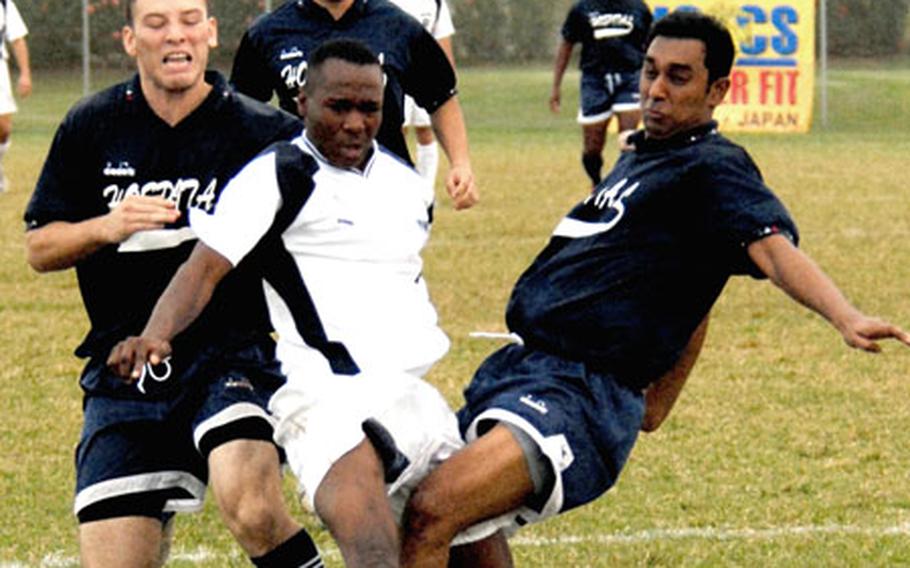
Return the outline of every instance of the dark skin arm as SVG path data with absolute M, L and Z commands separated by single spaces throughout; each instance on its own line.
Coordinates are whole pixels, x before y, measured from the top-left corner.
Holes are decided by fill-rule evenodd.
M 869 352 L 877 353 L 882 349 L 876 340 L 891 338 L 898 340 L 906 345 L 910 345 L 910 335 L 899 327 L 881 319 L 868 316 L 849 303 L 830 278 L 816 265 L 814 261 L 783 236 L 778 234 L 761 239 L 749 245 L 747 252 L 753 261 L 771 281 L 795 300 L 822 316 L 841 333 L 844 340 L 849 346 Z
M 549 104 L 552 113 L 557 113 L 560 111 L 561 101 L 561 85 L 563 77 L 569 62 L 573 48 L 573 44 L 562 39 L 557 49 L 554 65 L 554 71 L 553 82 Z
M 669 414 L 683 388 L 700 353 L 706 336 L 709 316 L 705 316 L 694 332 L 676 364 L 659 379 L 648 387 L 645 392 L 645 415 L 641 426 L 641 430 L 649 433 L 657 430 Z
M 171 353 L 170 341 L 196 319 L 208 303 L 217 285 L 233 267 L 228 259 L 199 241 L 188 259 L 179 269 L 158 301 L 140 337 L 127 337 L 113 348 L 107 362 L 111 369 L 129 382 L 138 380 L 146 363 L 158 364 Z

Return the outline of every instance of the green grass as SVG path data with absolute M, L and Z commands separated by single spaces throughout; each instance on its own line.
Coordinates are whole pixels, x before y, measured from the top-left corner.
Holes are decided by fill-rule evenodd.
M 659 432 L 642 437 L 617 487 L 594 504 L 521 532 L 512 543 L 518 566 L 910 566 L 910 418 L 909 351 L 888 344 L 880 357 L 849 351 L 831 328 L 766 283 L 736 278 L 716 305 L 705 350 L 674 414 Z M 24 263 L 21 216 L 58 122 L 82 90 L 78 75 L 39 76 L 35 94 L 16 116 L 14 145 L 4 164 L 14 186 L 0 198 L 0 504 L 0 565 L 71 566 L 77 554 L 72 504 L 72 455 L 80 424 L 79 361 L 71 354 L 87 325 L 72 272 L 36 275 Z M 580 132 L 574 121 L 577 76 L 566 77 L 563 115 L 551 116 L 546 107 L 551 72 L 545 68 L 464 69 L 461 89 L 483 201 L 472 211 L 455 213 L 441 193 L 436 226 L 425 256 L 431 291 L 453 343 L 452 351 L 430 376 L 455 406 L 475 367 L 496 345 L 466 337 L 471 330 L 503 330 L 502 313 L 512 283 L 545 241 L 556 221 L 585 193 L 587 183 L 579 162 Z M 864 309 L 910 326 L 910 305 L 906 300 L 910 278 L 910 195 L 904 173 L 910 152 L 910 64 L 901 60 L 836 66 L 831 70 L 830 125 L 803 136 L 733 135 L 748 148 L 800 224 L 803 246 L 834 278 L 852 300 Z M 209 502 L 204 513 L 179 517 L 173 566 L 242 566 L 246 564 Z M 333 567 L 341 564 L 328 535 L 295 504 L 295 513 L 314 533 Z M 203 550 L 215 557 L 195 562 L 191 554 Z

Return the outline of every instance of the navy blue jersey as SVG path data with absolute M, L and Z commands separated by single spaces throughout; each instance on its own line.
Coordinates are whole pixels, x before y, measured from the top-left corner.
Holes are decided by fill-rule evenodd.
M 282 108 L 297 114 L 296 96 L 304 80 L 309 55 L 321 44 L 330 39 L 355 39 L 364 43 L 380 58 L 386 78 L 382 123 L 376 138 L 380 143 L 410 163 L 410 158 L 401 129 L 403 122 L 404 94 L 410 95 L 423 108 L 432 113 L 456 93 L 456 80 L 453 68 L 435 39 L 412 17 L 386 0 L 356 0 L 338 22 L 324 9 L 310 0 L 288 1 L 272 13 L 259 19 L 243 36 L 234 60 L 231 81 L 238 90 L 262 101 L 269 101 L 275 92 Z
M 570 43 L 581 43 L 580 69 L 584 72 L 601 75 L 607 73 L 635 72 L 641 69 L 644 56 L 644 43 L 652 21 L 652 15 L 646 4 L 640 0 L 579 0 L 571 9 L 563 25 L 561 33 L 564 40 Z
M 140 333 L 155 303 L 196 242 L 188 223 L 188 208 L 212 209 L 222 188 L 243 165 L 273 141 L 290 138 L 302 132 L 302 123 L 294 116 L 234 92 L 220 74 L 208 72 L 205 80 L 214 87 L 202 105 L 173 128 L 161 119 L 149 107 L 142 94 L 138 77 L 92 96 L 76 105 L 61 123 L 24 216 L 28 228 L 36 228 L 55 221 L 78 222 L 107 214 L 128 195 L 162 196 L 175 202 L 183 214 L 178 221 L 162 230 L 137 232 L 121 244 L 103 247 L 75 265 L 79 284 L 92 329 L 75 353 L 81 357 L 107 357 L 110 348 L 123 337 Z M 241 267 L 229 275 L 200 319 L 178 339 L 178 343 L 202 340 L 219 344 L 269 331 L 260 282 L 248 277 Z
M 505 315 L 510 329 L 522 336 L 529 346 L 579 360 L 617 376 L 631 386 L 642 387 L 656 379 L 675 363 L 699 322 L 706 316 L 730 276 L 737 273 L 763 277 L 746 252 L 747 245 L 772 233 L 782 233 L 797 241 L 797 230 L 786 209 L 764 184 L 761 174 L 745 150 L 718 134 L 713 123 L 664 141 L 645 140 L 641 133 L 633 140 L 638 150 L 623 154 L 612 172 L 585 201 L 576 206 L 555 230 L 551 241 L 516 283 Z

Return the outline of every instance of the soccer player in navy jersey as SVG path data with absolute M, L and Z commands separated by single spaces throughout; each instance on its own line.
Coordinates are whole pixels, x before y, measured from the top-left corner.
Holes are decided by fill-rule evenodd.
M 200 509 L 209 483 L 224 521 L 256 566 L 322 566 L 311 537 L 290 516 L 283 498 L 279 458 L 266 401 L 285 381 L 276 361 L 260 283 L 238 270 L 219 291 L 210 310 L 179 341 L 185 357 L 142 369 L 140 380 L 129 385 L 107 369 L 106 362 L 111 346 L 142 328 L 157 299 L 197 241 L 186 220 L 191 209 L 212 211 L 224 185 L 245 163 L 274 141 L 291 138 L 303 129 L 298 118 L 234 92 L 220 74 L 205 71 L 210 48 L 216 44 L 216 21 L 209 14 L 207 0 L 128 0 L 123 38 L 125 51 L 136 60 L 138 75 L 77 103 L 60 125 L 25 215 L 28 262 L 39 272 L 75 268 L 91 329 L 75 353 L 88 360 L 80 380 L 84 395 L 84 424 L 76 456 L 76 511 L 83 564 L 94 567 L 156 566 L 164 563 L 173 513 Z
M 415 19 L 387 0 L 291 0 L 254 23 L 243 37 L 234 60 L 231 81 L 239 91 L 266 102 L 276 93 L 282 109 L 297 113 L 296 96 L 305 79 L 310 53 L 328 39 L 347 38 L 360 40 L 379 56 L 383 67 L 385 84 L 383 118 L 376 140 L 406 162 L 411 162 L 402 131 L 405 93 L 409 95 L 423 108 L 429 111 L 433 129 L 451 165 L 446 180 L 446 190 L 457 209 L 470 208 L 479 198 L 470 161 L 467 134 L 457 92 L 453 67 L 438 43 Z
M 797 301 L 828 319 L 849 346 L 876 353 L 879 339 L 893 338 L 910 345 L 910 335 L 890 323 L 865 315 L 853 306 L 814 262 L 797 248 L 797 229 L 788 212 L 765 184 L 747 152 L 718 133 L 711 115 L 728 90 L 734 48 L 730 33 L 716 20 L 703 14 L 677 11 L 653 24 L 640 81 L 645 130 L 632 136 L 634 151 L 625 153 L 593 194 L 574 208 L 557 226 L 548 245 L 515 284 L 507 309 L 506 322 L 523 342 L 504 347 L 486 359 L 465 391 L 466 404 L 459 412 L 460 427 L 469 444 L 428 475 L 412 495 L 406 515 L 402 566 L 445 567 L 451 535 L 479 520 L 500 516 L 519 526 L 568 511 L 596 499 L 614 484 L 635 442 L 646 411 L 644 391 L 666 372 L 677 382 L 673 367 L 693 358 L 686 352 L 730 276 L 740 274 L 769 279 Z
M 561 30 L 561 38 L 554 65 L 553 85 L 549 102 L 552 113 L 558 113 L 561 105 L 561 83 L 575 44 L 582 44 L 579 65 L 581 70 L 580 99 L 577 121 L 582 126 L 583 136 L 582 164 L 594 187 L 601 181 L 603 161 L 602 155 L 609 121 L 615 114 L 618 124 L 620 149 L 624 148 L 624 140 L 637 127 L 641 117 L 639 94 L 639 74 L 644 54 L 644 40 L 652 21 L 651 11 L 642 0 L 580 0 L 571 7 Z

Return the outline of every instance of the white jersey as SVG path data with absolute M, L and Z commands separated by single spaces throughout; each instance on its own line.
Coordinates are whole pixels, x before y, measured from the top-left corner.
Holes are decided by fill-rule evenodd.
M 5 41 L 2 47 L 2 55 L 3 59 L 8 59 L 8 52 L 5 43 L 14 41 L 27 35 L 28 31 L 26 26 L 14 1 L 12 0 L 7 0 L 5 9 L 0 3 L 0 29 L 4 30 L 4 37 Z
M 437 316 L 423 279 L 420 252 L 428 238 L 433 193 L 415 171 L 377 145 L 364 171 L 338 168 L 328 163 L 303 134 L 292 143 L 314 158 L 319 168 L 313 175 L 314 189 L 295 218 L 281 236 L 283 248 L 290 254 L 316 313 L 299 313 L 301 309 L 291 307 L 271 283 L 264 284 L 270 315 L 279 337 L 278 354 L 289 376 L 324 376 L 338 371 L 329 354 L 308 344 L 300 327 L 320 325 L 328 341 L 343 345 L 360 371 L 392 370 L 421 373 L 438 360 L 448 349 L 449 341 L 437 324 Z M 236 265 L 249 254 L 270 229 L 283 202 L 275 173 L 275 152 L 262 155 L 245 167 L 226 187 L 213 214 L 192 211 L 190 220 L 198 238 Z
M 390 0 L 396 5 L 419 21 L 430 34 L 437 40 L 452 36 L 455 32 L 451 15 L 446 0 Z

